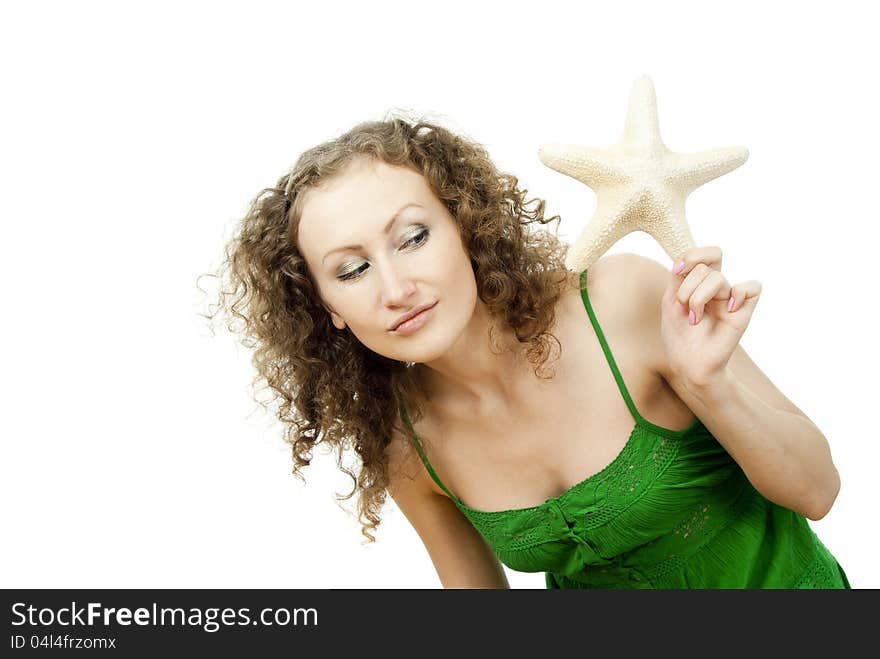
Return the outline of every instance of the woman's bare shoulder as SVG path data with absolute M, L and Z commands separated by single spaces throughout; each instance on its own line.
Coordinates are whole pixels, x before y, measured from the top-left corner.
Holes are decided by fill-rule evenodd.
M 431 559 L 442 585 L 446 588 L 509 588 L 507 577 L 499 560 L 467 518 L 457 508 L 454 502 L 436 487 L 411 445 L 409 437 L 397 431 L 385 451 L 388 458 L 389 480 L 388 491 L 397 506 L 419 536 Z
M 395 428 L 385 451 L 389 477 L 392 487 L 398 486 L 404 481 L 410 482 L 420 480 L 421 473 L 417 468 L 417 455 L 409 440 L 400 429 Z
M 446 496 L 436 485 L 421 460 L 410 436 L 403 430 L 395 426 L 390 440 L 385 450 L 389 480 L 388 492 L 393 498 L 398 493 L 405 491 L 409 493 L 416 492 L 420 494 L 438 494 Z
M 597 314 L 601 312 L 603 325 L 628 324 L 627 312 L 631 307 L 632 296 L 640 279 L 634 275 L 635 271 L 645 267 L 644 258 L 639 255 L 630 253 L 617 253 L 602 256 L 587 269 L 586 285 L 588 297 L 592 306 Z M 564 297 L 569 309 L 579 317 L 583 314 L 583 303 L 579 276 L 565 291 Z
M 587 279 L 589 291 L 592 292 L 595 286 L 597 293 L 606 293 L 610 292 L 618 296 L 634 290 L 642 285 L 644 274 L 664 267 L 655 260 L 635 253 L 623 252 L 604 255 L 589 267 Z
M 611 255 L 606 255 L 590 267 L 587 280 L 589 297 L 606 336 L 614 336 L 620 341 L 629 340 L 631 346 L 641 346 L 640 353 L 652 369 L 659 372 L 662 368 L 664 355 L 659 324 L 659 310 L 651 307 L 658 305 L 665 286 L 665 266 L 652 259 L 635 253 L 618 253 Z

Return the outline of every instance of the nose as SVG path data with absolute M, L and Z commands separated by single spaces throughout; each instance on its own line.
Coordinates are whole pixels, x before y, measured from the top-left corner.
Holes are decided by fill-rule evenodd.
M 379 267 L 380 271 L 380 278 L 382 289 L 382 303 L 388 306 L 407 306 L 412 298 L 415 291 L 415 285 L 408 271 L 402 268 L 396 267 L 388 263 L 386 263 Z

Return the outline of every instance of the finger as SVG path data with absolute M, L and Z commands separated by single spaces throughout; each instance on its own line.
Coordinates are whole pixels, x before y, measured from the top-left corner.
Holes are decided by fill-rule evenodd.
M 712 273 L 719 272 L 702 263 L 697 263 L 679 285 L 675 294 L 676 299 L 683 305 L 687 305 L 694 292 L 704 279 Z
M 722 251 L 720 247 L 716 246 L 707 246 L 705 247 L 695 247 L 688 250 L 673 264 L 672 271 L 680 276 L 685 276 L 699 263 L 703 263 L 715 270 L 721 270 L 722 258 Z M 677 273 L 675 269 L 678 266 L 682 267 Z
M 751 280 L 731 286 L 730 297 L 728 303 L 728 312 L 734 312 L 741 308 L 746 301 L 753 298 L 757 298 L 760 294 L 762 290 L 762 286 L 760 282 L 755 280 Z
M 731 287 L 722 274 L 716 270 L 710 270 L 693 292 L 689 299 L 688 304 L 690 308 L 694 313 L 694 320 L 692 324 L 697 325 L 704 315 L 704 309 L 706 304 L 713 300 L 718 300 L 724 302 L 730 298 L 731 292 Z

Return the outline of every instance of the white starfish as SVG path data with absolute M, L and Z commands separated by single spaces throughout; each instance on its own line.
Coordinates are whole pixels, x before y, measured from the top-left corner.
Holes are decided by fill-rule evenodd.
M 673 153 L 661 141 L 653 82 L 647 75 L 636 80 L 630 93 L 628 111 L 622 137 L 616 145 L 608 149 L 562 144 L 546 144 L 539 149 L 539 157 L 544 164 L 591 187 L 597 195 L 596 211 L 567 253 L 565 266 L 576 272 L 585 270 L 622 237 L 634 231 L 641 230 L 651 235 L 674 261 L 695 245 L 685 218 L 684 206 L 688 194 L 701 185 L 735 169 L 748 159 L 748 151 L 743 147 L 718 148 L 689 154 Z

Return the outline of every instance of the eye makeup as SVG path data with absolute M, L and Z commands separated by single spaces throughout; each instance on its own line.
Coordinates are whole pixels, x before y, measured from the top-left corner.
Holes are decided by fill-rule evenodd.
M 412 236 L 403 242 L 402 247 L 412 244 L 416 249 L 427 242 L 430 232 L 428 228 L 420 225 L 421 229 L 413 234 Z M 337 279 L 341 281 L 350 281 L 359 278 L 364 271 L 363 269 L 366 264 L 362 264 L 359 268 L 344 270 L 337 275 Z

